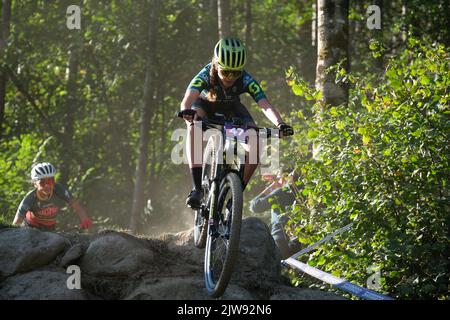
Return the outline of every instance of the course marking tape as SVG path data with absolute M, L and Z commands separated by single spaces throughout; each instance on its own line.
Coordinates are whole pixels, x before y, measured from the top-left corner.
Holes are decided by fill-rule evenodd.
M 315 278 L 319 279 L 336 287 L 342 290 L 352 294 L 360 298 L 367 300 L 395 300 L 388 296 L 384 295 L 363 287 L 351 283 L 344 279 L 339 278 L 328 273 L 322 271 L 314 267 L 308 265 L 292 258 L 289 258 L 281 262 L 285 265 L 287 264 L 292 267 L 310 275 Z
M 308 247 L 291 256 L 291 258 L 295 259 L 300 256 L 306 253 L 311 251 L 318 246 L 328 241 L 335 236 L 351 228 L 353 223 L 351 223 L 347 225 L 324 237 L 324 238 L 320 240 Z

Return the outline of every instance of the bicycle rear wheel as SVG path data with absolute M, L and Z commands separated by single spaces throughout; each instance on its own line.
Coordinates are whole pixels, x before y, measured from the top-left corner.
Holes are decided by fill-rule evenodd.
M 211 297 L 216 298 L 221 296 L 225 291 L 231 277 L 236 259 L 238 255 L 242 217 L 243 194 L 241 181 L 236 173 L 230 172 L 224 178 L 219 189 L 217 201 L 217 210 L 211 211 L 208 226 L 208 234 L 205 253 L 205 261 L 204 270 L 206 287 Z

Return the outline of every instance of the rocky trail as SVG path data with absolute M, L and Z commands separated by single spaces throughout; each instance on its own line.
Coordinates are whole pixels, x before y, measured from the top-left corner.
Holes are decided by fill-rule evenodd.
M 204 251 L 195 247 L 193 243 L 193 230 L 163 235 L 157 238 L 134 237 L 124 232 L 112 231 L 103 231 L 96 234 L 79 234 L 44 232 L 35 229 L 3 228 L 0 232 L 0 299 L 102 299 L 203 300 L 210 299 L 204 286 L 203 275 L 203 259 Z M 278 300 L 325 300 L 344 299 L 339 295 L 314 289 L 293 288 L 286 284 L 281 275 L 280 255 L 266 225 L 256 217 L 243 219 L 239 257 L 230 283 L 225 293 L 220 299 L 247 300 L 269 299 Z M 67 283 L 73 272 L 67 273 L 69 266 L 78 266 L 80 273 L 81 289 L 69 289 Z

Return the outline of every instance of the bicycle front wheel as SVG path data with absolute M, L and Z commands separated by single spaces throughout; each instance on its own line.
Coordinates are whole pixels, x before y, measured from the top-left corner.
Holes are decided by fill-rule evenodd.
M 205 253 L 205 261 L 204 270 L 206 287 L 211 297 L 216 298 L 221 296 L 225 291 L 231 277 L 236 259 L 238 255 L 242 217 L 243 196 L 242 185 L 240 179 L 236 173 L 230 172 L 224 178 L 219 189 L 217 201 L 217 206 L 214 212 L 210 212 L 210 218 L 208 222 L 208 234 Z
M 201 208 L 195 210 L 194 221 L 194 244 L 196 247 L 201 249 L 205 247 L 207 238 L 207 231 L 208 227 L 207 222 L 209 217 L 208 213 L 210 204 L 208 200 L 209 198 L 209 194 L 212 181 L 214 179 L 216 171 L 216 162 L 215 158 L 216 150 L 216 140 L 213 135 L 209 140 L 204 152 L 203 158 L 202 175 L 202 187 L 204 196 Z

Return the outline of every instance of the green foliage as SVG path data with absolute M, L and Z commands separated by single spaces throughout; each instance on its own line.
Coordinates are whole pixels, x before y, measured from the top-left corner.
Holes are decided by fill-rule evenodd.
M 301 181 L 305 186 L 302 194 L 308 198 L 305 205 L 297 206 L 294 220 L 297 226 L 296 232 L 302 242 L 309 244 L 352 221 L 352 229 L 339 236 L 336 241 L 322 246 L 309 256 L 309 263 L 366 286 L 369 266 L 381 269 L 383 291 L 398 298 L 419 298 L 448 299 L 450 238 L 448 232 L 450 225 L 450 136 L 450 90 L 450 63 L 448 49 L 438 44 L 428 44 L 411 38 L 407 49 L 398 57 L 390 60 L 383 81 L 377 85 L 364 76 L 352 76 L 349 80 L 353 83 L 348 106 L 324 106 L 321 101 L 316 101 L 310 118 L 294 112 L 298 120 L 295 130 L 300 133 L 295 138 L 299 147 L 291 152 L 296 159 Z M 321 97 L 291 70 L 290 77 L 293 92 L 308 99 Z M 312 158 L 307 146 L 313 144 Z
M 1 124 L 5 148 L 24 135 L 32 135 L 38 146 L 44 142 L 33 133 L 42 132 L 44 137 L 52 137 L 40 159 L 52 160 L 59 171 L 63 164 L 69 167 L 67 186 L 86 207 L 89 215 L 100 225 L 127 227 L 129 222 L 139 137 L 139 111 L 142 104 L 147 56 L 151 49 L 156 51 L 155 81 L 152 85 L 152 94 L 155 98 L 151 121 L 145 200 L 151 199 L 154 219 L 142 211 L 140 228 L 147 231 L 152 223 L 177 220 L 181 211 L 185 209 L 183 198 L 188 192 L 191 182 L 186 166 L 176 166 L 169 160 L 174 143 L 170 139 L 173 130 L 184 126 L 183 122 L 173 118 L 190 80 L 211 59 L 213 47 L 217 40 L 217 19 L 215 2 L 200 0 L 186 1 L 162 0 L 159 12 L 156 46 L 151 48 L 148 43 L 149 15 L 154 1 L 74 1 L 62 0 L 57 2 L 24 0 L 13 2 L 10 40 L 0 65 L 6 65 L 14 71 L 23 90 L 18 90 L 16 83 L 8 82 L 4 123 Z M 309 25 L 312 14 L 311 0 L 301 4 L 292 0 L 283 3 L 272 1 L 252 2 L 252 35 L 248 40 L 250 56 L 248 71 L 262 83 L 267 83 L 266 92 L 272 103 L 287 113 L 296 97 L 289 97 L 289 88 L 284 82 L 282 72 L 289 62 L 304 57 L 306 52 L 314 52 L 311 48 L 303 45 L 303 35 L 299 37 L 298 28 Z M 66 72 L 73 47 L 79 50 L 79 63 L 76 78 L 76 100 L 72 108 L 68 104 L 69 91 Z M 234 10 L 233 25 L 236 35 L 247 41 L 242 26 L 246 23 L 245 2 L 232 1 Z M 20 195 L 4 190 L 1 199 L 5 212 L 17 207 L 18 202 L 31 186 L 25 183 L 15 189 Z M 81 30 L 68 30 L 65 23 L 66 8 L 73 4 L 81 6 Z M 28 179 L 26 169 L 13 171 L 4 181 L 5 185 Z M 257 112 L 253 101 L 247 97 L 242 98 L 256 119 L 266 119 L 261 112 Z M 38 150 L 30 150 L 30 156 L 23 157 L 24 166 L 29 168 Z M 268 11 L 276 22 L 269 28 L 259 20 L 267 19 Z M 73 136 L 65 136 L 69 125 L 73 125 Z M 304 60 L 301 65 L 314 65 L 311 61 Z M 5 154 L 13 158 L 15 148 Z M 73 121 L 67 115 L 68 111 L 73 112 Z M 65 149 L 68 140 L 71 146 Z
M 285 114 L 294 111 L 289 123 L 295 123 L 296 142 L 294 155 L 281 161 L 294 161 L 307 182 L 302 195 L 307 201 L 297 203 L 297 214 L 290 224 L 304 243 L 310 243 L 347 222 L 355 220 L 356 226 L 336 243 L 327 245 L 310 257 L 310 262 L 365 284 L 365 267 L 377 264 L 385 277 L 384 290 L 402 297 L 446 297 L 442 287 L 448 277 L 441 256 L 449 256 L 447 240 L 438 224 L 448 225 L 448 187 L 448 122 L 448 63 L 442 59 L 448 56 L 444 48 L 421 48 L 420 41 L 411 39 L 411 49 L 396 57 L 406 29 L 418 35 L 427 34 L 433 39 L 448 41 L 448 1 L 388 1 L 383 9 L 383 27 L 381 31 L 365 28 L 367 3 L 356 1 L 351 4 L 349 33 L 350 70 L 364 74 L 364 82 L 336 65 L 336 81 L 349 82 L 354 88 L 351 93 L 350 108 L 338 107 L 328 108 L 321 103 L 322 93 L 310 89 L 315 80 L 317 47 L 312 46 L 313 1 L 244 1 L 232 0 L 232 28 L 236 36 L 244 40 L 249 50 L 249 62 L 246 69 L 263 85 L 270 102 Z M 140 216 L 139 232 L 156 231 L 163 223 L 169 226 L 179 222 L 191 180 L 186 166 L 176 166 L 169 160 L 174 143 L 170 139 L 173 130 L 185 126 L 182 122 L 173 118 L 189 81 L 211 59 L 213 47 L 217 40 L 217 9 L 215 1 L 203 0 L 181 1 L 161 0 L 156 45 L 151 48 L 148 42 L 149 16 L 154 1 L 46 1 L 23 0 L 12 2 L 11 32 L 6 49 L 0 57 L 0 68 L 7 67 L 15 73 L 18 83 L 7 81 L 5 115 L 1 124 L 0 149 L 0 223 L 10 223 L 20 200 L 30 190 L 29 171 L 33 161 L 52 161 L 60 171 L 62 164 L 69 168 L 67 186 L 85 206 L 97 225 L 108 227 L 128 227 L 139 137 L 139 116 L 142 103 L 148 52 L 156 51 L 155 80 L 151 87 L 155 106 L 152 111 L 145 191 L 145 200 L 151 202 Z M 73 109 L 68 103 L 69 90 L 66 72 L 73 47 L 80 52 Z M 65 23 L 66 8 L 73 4 L 81 6 L 81 30 L 67 30 Z M 243 101 L 260 126 L 271 125 L 249 97 L 242 96 Z M 384 70 L 383 62 L 393 56 L 380 86 L 374 64 L 376 59 L 378 70 Z M 317 156 L 323 160 L 309 160 L 311 144 L 322 151 Z M 258 183 L 253 179 L 246 191 L 247 200 L 255 194 L 251 187 Z M 295 68 L 289 69 L 287 86 L 281 71 L 294 64 Z M 434 252 L 433 241 L 442 246 L 445 253 Z M 291 140 L 281 142 L 281 149 L 289 148 Z M 406 6 L 406 15 L 400 15 L 402 6 Z M 247 14 L 247 4 L 251 4 L 251 15 Z M 73 124 L 73 134 L 66 134 Z
M 0 190 L 0 214 L 2 222 L 12 223 L 16 211 L 19 204 L 22 199 L 33 187 L 30 182 L 31 165 L 36 161 L 42 161 L 41 156 L 45 155 L 44 149 L 46 140 L 44 140 L 36 134 L 24 134 L 8 141 L 2 141 L 0 144 L 0 154 L 3 154 L 0 158 Z

